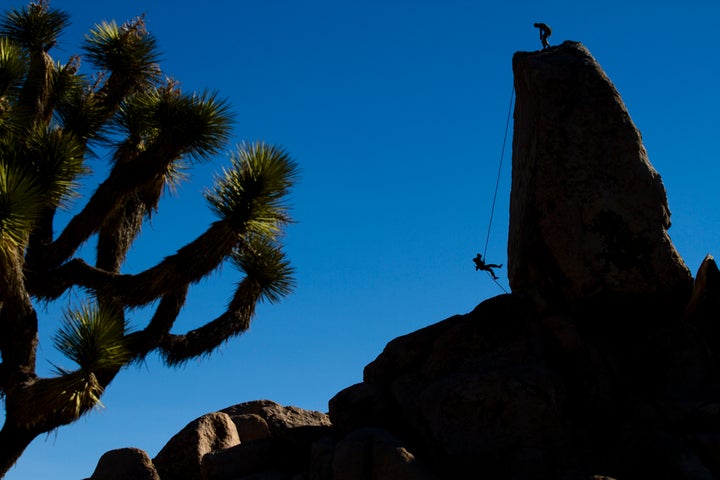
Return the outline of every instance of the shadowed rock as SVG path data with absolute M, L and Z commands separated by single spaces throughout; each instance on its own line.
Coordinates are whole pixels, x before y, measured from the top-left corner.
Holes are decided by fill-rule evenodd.
M 269 436 L 284 441 L 303 444 L 315 439 L 327 433 L 331 425 L 329 417 L 324 413 L 291 406 L 284 406 L 268 400 L 258 400 L 239 404 L 223 409 L 222 413 L 227 413 L 236 423 L 238 430 L 249 434 L 247 423 L 248 419 L 247 415 L 255 415 L 264 421 L 267 426 L 268 435 L 255 432 L 256 438 L 263 438 Z
M 240 442 L 236 428 L 229 415 L 219 412 L 215 412 L 203 416 L 191 422 L 171 439 L 156 456 L 153 460 L 156 468 L 162 479 L 182 480 L 195 480 L 200 478 L 200 468 L 203 457 L 210 452 L 217 450 L 223 450 L 235 446 Z
M 407 448 L 401 441 L 386 431 L 378 428 L 367 428 L 356 430 L 340 441 L 336 447 L 332 467 L 332 480 L 380 480 L 384 479 L 403 480 L 439 480 L 439 478 L 426 469 Z
M 89 480 L 160 480 L 151 460 L 145 451 L 135 448 L 122 448 L 106 452 L 99 460 L 95 470 Z
M 377 359 L 365 367 L 364 381 L 390 398 L 389 403 L 395 407 L 394 415 L 383 414 L 385 418 L 402 419 L 403 426 L 397 421 L 383 426 L 402 438 L 411 439 L 418 453 L 444 478 L 505 478 L 511 471 L 526 479 L 542 478 L 546 471 L 539 475 L 532 474 L 533 470 L 542 471 L 546 464 L 558 467 L 571 443 L 569 420 L 564 409 L 566 397 L 560 378 L 543 363 L 542 333 L 530 305 L 519 296 L 503 295 L 483 302 L 470 314 L 450 318 L 426 328 L 391 341 Z M 331 418 L 350 416 L 347 412 L 332 410 L 349 406 L 338 402 L 331 405 Z
M 720 310 L 720 272 L 714 259 L 711 255 L 707 255 L 701 264 L 697 272 L 692 296 L 685 313 L 685 320 L 696 326 L 714 347 L 716 353 L 720 353 L 720 319 L 717 314 Z
M 225 480 L 245 477 L 257 472 L 292 470 L 293 451 L 288 444 L 272 438 L 265 438 L 243 443 L 227 449 L 211 452 L 204 456 L 202 467 L 202 480 Z
M 566 43 L 537 52 L 517 52 L 513 58 L 516 96 L 508 257 L 508 272 L 512 292 L 532 294 L 553 305 L 611 295 L 650 295 L 659 298 L 669 295 L 686 301 L 692 282 L 691 274 L 669 239 L 670 216 L 664 187 L 660 177 L 650 163 L 639 132 L 633 123 L 619 94 L 600 66 L 583 45 L 575 42 Z

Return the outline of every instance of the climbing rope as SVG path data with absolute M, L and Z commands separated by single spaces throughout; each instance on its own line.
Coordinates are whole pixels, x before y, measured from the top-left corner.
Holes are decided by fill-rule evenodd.
M 492 276 L 488 271 L 488 277 L 489 275 L 491 279 L 505 294 L 509 293 L 502 284 L 499 283 L 497 279 L 492 277 Z
M 514 96 L 514 85 L 511 93 L 504 135 L 501 150 L 498 170 L 494 192 L 485 244 L 482 257 L 478 257 L 476 261 L 478 266 L 482 266 L 487 253 L 496 203 L 503 163 L 512 111 Z M 504 293 L 509 293 L 508 292 L 503 285 L 499 283 L 497 278 L 491 270 L 483 268 L 491 279 Z
M 483 252 L 483 258 L 486 258 L 486 254 L 489 242 L 494 214 L 501 175 L 502 168 L 509 128 L 514 98 L 514 86 L 512 87 L 507 117 L 499 164 L 497 176 L 490 215 L 485 245 Z

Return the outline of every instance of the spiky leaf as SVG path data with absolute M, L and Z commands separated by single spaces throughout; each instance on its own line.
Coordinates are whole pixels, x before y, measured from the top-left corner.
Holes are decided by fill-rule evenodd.
M 55 347 L 76 364 L 85 372 L 96 372 L 102 370 L 119 368 L 127 362 L 130 354 L 126 344 L 126 329 L 121 316 L 108 311 L 100 309 L 95 305 L 86 304 L 75 310 L 66 310 L 61 327 L 53 339 Z
M 226 100 L 218 98 L 217 93 L 208 91 L 199 93 L 185 94 L 170 92 L 161 96 L 161 101 L 158 105 L 155 120 L 164 141 L 182 146 L 182 154 L 188 154 L 199 160 L 203 159 L 218 153 L 220 148 L 224 146 L 229 139 L 233 115 L 230 112 L 229 105 Z
M 0 37 L 0 97 L 4 96 L 9 89 L 20 84 L 26 72 L 27 68 L 23 55 L 19 47 L 8 38 Z
M 35 177 L 31 175 L 28 171 L 17 166 L 9 165 L 0 160 L 0 250 L 5 254 L 15 254 L 26 245 L 28 236 L 38 217 L 43 203 L 42 191 Z
M 27 140 L 28 150 L 26 156 L 32 163 L 37 173 L 38 183 L 44 191 L 44 198 L 47 205 L 58 206 L 63 199 L 74 197 L 77 178 L 86 172 L 83 162 L 83 148 L 74 135 L 65 133 L 59 128 L 46 129 L 42 128 L 37 128 L 32 130 Z
M 98 140 L 104 140 L 106 113 L 98 99 L 88 87 L 82 77 L 74 76 L 74 82 L 57 101 L 55 116 L 65 131 L 70 132 L 83 141 Z
M 95 26 L 86 37 L 84 47 L 89 61 L 97 67 L 121 76 L 138 85 L 144 84 L 158 76 L 159 70 L 156 64 L 158 58 L 157 41 L 146 29 L 144 19 L 140 17 L 119 26 L 114 22 L 103 22 Z
M 205 196 L 212 210 L 220 217 L 229 221 L 238 228 L 245 228 L 252 233 L 268 237 L 274 237 L 280 232 L 281 228 L 291 220 L 284 199 L 298 174 L 297 164 L 282 149 L 260 142 L 244 144 L 230 157 L 231 167 L 223 170 L 223 175 L 216 179 L 216 184 L 211 191 L 206 192 Z
M 50 8 L 47 1 L 40 1 L 31 3 L 18 9 L 12 9 L 6 12 L 4 17 L 0 21 L 0 34 L 17 42 L 27 49 L 39 51 L 46 51 L 54 45 L 63 29 L 69 25 L 69 13 L 60 10 Z
M 218 98 L 215 92 L 194 93 L 189 95 L 181 93 L 172 84 L 162 88 L 152 90 L 133 96 L 121 106 L 116 122 L 117 130 L 129 137 L 142 138 L 145 144 L 160 142 L 164 145 L 171 145 L 178 156 L 190 155 L 199 161 L 217 153 L 226 143 L 230 136 L 232 118 L 227 101 Z
M 272 303 L 280 301 L 282 297 L 289 295 L 293 290 L 295 283 L 293 277 L 294 270 L 280 248 L 267 238 L 259 236 L 254 236 L 242 242 L 232 256 L 233 263 L 261 288 L 263 299 Z

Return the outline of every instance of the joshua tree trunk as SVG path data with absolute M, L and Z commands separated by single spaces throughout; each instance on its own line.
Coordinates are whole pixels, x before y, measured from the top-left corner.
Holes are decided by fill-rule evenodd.
M 0 433 L 0 478 L 2 478 L 18 460 L 26 448 L 39 433 L 36 433 L 11 427 L 6 422 Z

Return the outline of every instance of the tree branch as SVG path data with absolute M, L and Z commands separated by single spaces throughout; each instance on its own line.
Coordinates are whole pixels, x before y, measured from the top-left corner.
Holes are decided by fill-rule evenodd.
M 48 103 L 50 92 L 50 82 L 52 70 L 54 66 L 52 59 L 48 53 L 38 48 L 31 50 L 29 56 L 29 69 L 20 94 L 19 103 L 21 107 L 22 118 L 25 123 L 25 126 L 29 127 L 37 122 L 43 121 L 51 113 L 48 108 Z
M 38 326 L 37 315 L 23 283 L 21 257 L 10 254 L 6 251 L 0 251 L 0 352 L 2 356 L 4 377 L 11 385 L 35 376 L 36 351 L 38 340 Z
M 168 365 L 177 365 L 197 357 L 208 354 L 229 339 L 244 332 L 249 328 L 256 304 L 262 293 L 262 286 L 247 276 L 239 285 L 225 313 L 201 327 L 190 331 L 183 335 L 174 335 L 170 334 L 164 337 L 160 344 L 160 351 Z
M 129 347 L 133 355 L 133 360 L 141 360 L 151 351 L 156 348 L 161 339 L 168 334 L 184 305 L 188 289 L 188 284 L 184 286 L 164 295 L 161 300 L 152 318 L 146 328 L 141 331 L 132 333 L 127 336 Z
M 171 163 L 177 159 L 181 149 L 177 147 L 172 148 L 164 147 L 164 142 L 160 141 L 143 152 L 135 159 L 128 163 L 116 164 L 106 180 L 100 184 L 83 209 L 73 217 L 63 231 L 53 243 L 49 245 L 41 261 L 51 268 L 59 265 L 73 255 L 79 246 L 100 229 L 106 218 L 124 202 L 128 196 L 163 173 Z
M 28 271 L 27 280 L 33 295 L 49 300 L 56 299 L 69 288 L 77 286 L 93 290 L 99 295 L 111 295 L 130 307 L 146 305 L 181 285 L 188 285 L 199 281 L 219 266 L 222 261 L 230 255 L 238 242 L 239 234 L 231 228 L 230 222 L 222 220 L 213 223 L 206 231 L 193 241 L 180 249 L 176 254 L 167 257 L 157 265 L 137 274 L 117 274 L 93 267 L 81 259 L 74 259 L 46 274 L 37 275 Z

